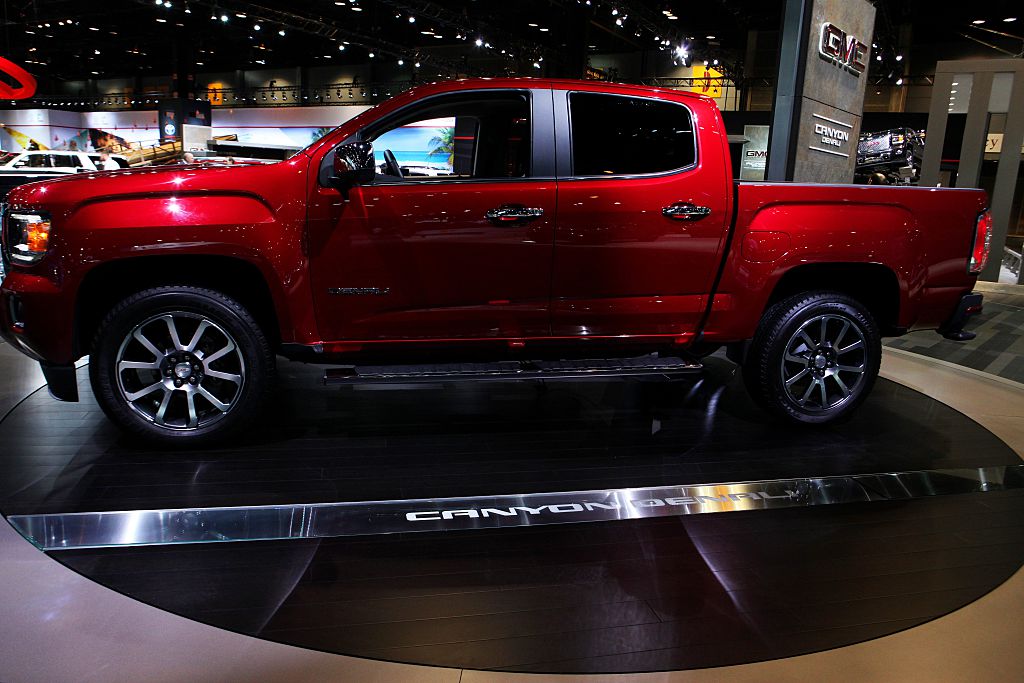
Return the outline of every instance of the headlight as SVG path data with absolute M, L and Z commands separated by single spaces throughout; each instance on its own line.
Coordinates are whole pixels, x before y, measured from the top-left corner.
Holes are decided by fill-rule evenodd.
M 13 262 L 27 264 L 34 263 L 40 260 L 46 253 L 50 247 L 51 220 L 49 214 L 41 211 L 23 212 L 13 211 L 7 215 L 7 232 L 10 258 Z

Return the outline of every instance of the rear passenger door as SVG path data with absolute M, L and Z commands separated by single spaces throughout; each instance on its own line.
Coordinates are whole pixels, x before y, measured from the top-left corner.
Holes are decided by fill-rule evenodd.
M 729 211 L 723 137 L 718 117 L 708 104 L 606 93 L 555 91 L 559 170 L 558 199 L 552 291 L 552 335 L 567 337 L 591 337 L 627 335 L 676 337 L 682 342 L 696 329 L 714 278 L 726 232 Z

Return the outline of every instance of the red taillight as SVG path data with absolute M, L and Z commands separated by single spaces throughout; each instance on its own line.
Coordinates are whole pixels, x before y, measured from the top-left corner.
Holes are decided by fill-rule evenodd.
M 968 272 L 972 274 L 978 274 L 984 269 L 990 255 L 993 226 L 993 221 L 990 211 L 986 210 L 977 219 L 972 250 Z

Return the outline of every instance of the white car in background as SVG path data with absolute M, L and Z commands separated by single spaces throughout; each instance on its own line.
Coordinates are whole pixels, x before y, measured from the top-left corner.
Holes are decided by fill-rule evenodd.
M 2 200 L 13 187 L 35 181 L 58 177 L 64 175 L 101 170 L 101 163 L 98 153 L 88 153 L 80 151 L 45 150 L 35 150 L 19 152 L 0 152 L 0 200 Z M 129 166 L 127 159 L 119 154 L 110 156 L 122 169 Z
M 45 150 L 35 150 L 19 152 L 0 152 L 0 173 L 18 173 L 22 174 L 35 173 L 55 174 L 85 172 L 100 170 L 101 164 L 98 153 L 88 153 L 80 151 Z M 111 155 L 121 168 L 128 168 L 128 163 L 125 157 L 118 155 Z

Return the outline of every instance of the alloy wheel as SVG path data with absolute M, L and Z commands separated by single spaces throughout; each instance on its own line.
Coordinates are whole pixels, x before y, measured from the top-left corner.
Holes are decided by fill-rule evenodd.
M 787 342 L 780 366 L 781 378 L 787 396 L 797 407 L 810 412 L 824 412 L 836 409 L 854 396 L 863 382 L 867 366 L 867 346 L 864 333 L 854 321 L 840 315 L 824 314 L 813 317 L 801 324 Z
M 125 402 L 141 417 L 157 426 L 170 430 L 195 430 L 209 426 L 225 417 L 239 400 L 245 380 L 245 365 L 237 342 L 224 328 L 209 318 L 200 314 L 182 311 L 174 311 L 151 316 L 133 328 L 121 343 L 115 362 L 117 385 Z

